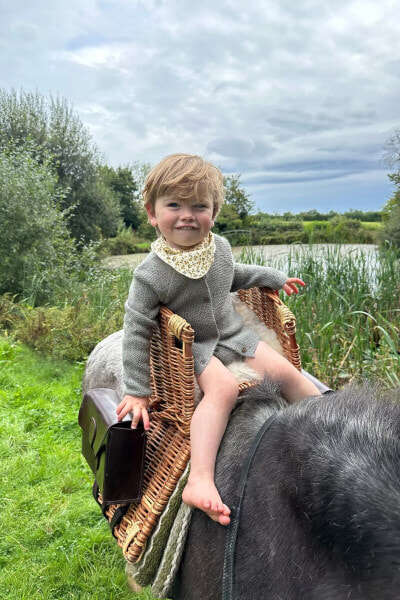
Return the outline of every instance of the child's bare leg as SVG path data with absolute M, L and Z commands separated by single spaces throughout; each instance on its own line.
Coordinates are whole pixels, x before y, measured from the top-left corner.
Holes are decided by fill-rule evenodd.
M 292 403 L 308 396 L 320 395 L 318 388 L 310 381 L 287 360 L 266 343 L 259 341 L 254 358 L 247 358 L 245 362 L 256 371 L 262 375 L 267 375 L 272 379 L 281 383 L 281 390 L 287 400 Z
M 205 395 L 194 412 L 191 423 L 191 467 L 188 482 L 183 491 L 182 498 L 186 504 L 197 507 L 205 512 L 214 520 L 223 525 L 230 524 L 230 510 L 222 501 L 214 482 L 214 472 L 217 452 L 227 424 L 228 419 L 239 392 L 237 382 L 234 377 L 215 356 L 211 360 L 201 375 L 196 378 Z

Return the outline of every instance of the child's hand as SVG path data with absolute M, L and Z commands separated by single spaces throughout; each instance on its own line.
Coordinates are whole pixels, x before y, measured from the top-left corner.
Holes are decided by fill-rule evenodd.
M 120 421 L 131 411 L 133 416 L 132 421 L 132 429 L 136 429 L 141 419 L 143 420 L 144 429 L 148 430 L 150 426 L 150 422 L 148 413 L 149 397 L 139 397 L 128 395 L 126 395 L 118 406 L 116 410 L 118 417 L 118 421 Z
M 290 295 L 293 293 L 298 294 L 299 290 L 296 284 L 297 284 L 303 287 L 306 285 L 301 279 L 297 278 L 288 278 L 285 283 L 282 289 L 286 292 L 286 294 Z

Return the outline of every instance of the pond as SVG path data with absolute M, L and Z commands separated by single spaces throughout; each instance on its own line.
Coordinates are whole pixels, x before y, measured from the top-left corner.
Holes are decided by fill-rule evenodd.
M 289 256 L 291 257 L 290 263 L 292 267 L 301 257 L 311 252 L 314 258 L 322 258 L 331 253 L 335 253 L 338 251 L 344 256 L 351 254 L 361 254 L 366 255 L 373 265 L 377 259 L 378 253 L 378 246 L 370 244 L 316 244 L 312 245 L 300 244 L 293 244 L 291 245 L 238 246 L 232 249 L 234 255 L 237 260 L 242 260 L 245 262 L 253 262 L 253 257 L 257 263 L 265 260 L 265 264 L 279 264 L 279 268 L 284 270 L 287 268 Z M 134 269 L 147 255 L 147 253 L 137 253 L 139 254 L 112 256 L 104 259 L 104 265 L 109 268 L 113 268 L 126 267 Z

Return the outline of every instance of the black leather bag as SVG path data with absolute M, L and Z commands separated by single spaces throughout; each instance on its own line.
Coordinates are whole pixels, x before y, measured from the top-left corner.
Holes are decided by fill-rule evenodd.
M 103 505 L 136 502 L 141 500 L 146 442 L 146 436 L 142 423 L 138 425 L 137 429 L 131 429 L 131 420 L 127 416 L 119 423 L 117 419 L 116 408 L 119 403 L 118 397 L 113 390 L 105 388 L 91 389 L 85 395 L 79 413 L 78 421 L 82 431 L 82 452 L 94 475 L 103 499 Z

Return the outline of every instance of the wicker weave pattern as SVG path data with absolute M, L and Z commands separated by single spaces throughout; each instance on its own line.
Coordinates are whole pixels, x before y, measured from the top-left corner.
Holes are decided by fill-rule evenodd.
M 293 314 L 280 299 L 278 293 L 266 288 L 253 287 L 247 290 L 239 290 L 238 294 L 240 299 L 253 310 L 261 321 L 269 328 L 274 330 L 283 349 L 286 358 L 299 370 L 301 370 L 300 348 L 297 344 L 295 336 L 296 328 L 296 320 Z
M 169 499 L 190 458 L 190 423 L 194 408 L 194 368 L 192 350 L 194 331 L 186 321 L 162 306 L 159 317 L 159 329 L 155 332 L 151 344 L 150 359 L 151 383 L 153 392 L 151 406 L 154 410 L 151 419 L 146 455 L 143 494 L 141 502 L 137 504 L 131 504 L 127 512 L 113 532 L 128 562 L 138 562 L 145 547 L 146 542 Z M 275 331 L 289 361 L 297 368 L 301 368 L 299 350 L 295 338 L 296 321 L 293 315 L 281 301 L 275 292 L 261 287 L 238 291 L 240 299 L 248 305 L 268 327 Z M 107 509 L 106 516 L 110 522 L 119 505 L 112 505 Z M 246 382 L 239 385 L 240 391 L 257 384 L 258 382 Z

